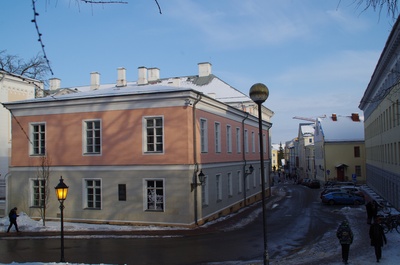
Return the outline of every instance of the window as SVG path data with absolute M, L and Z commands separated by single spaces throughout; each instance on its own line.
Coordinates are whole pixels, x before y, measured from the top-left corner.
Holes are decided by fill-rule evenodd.
M 201 148 L 201 152 L 203 153 L 207 153 L 208 151 L 208 135 L 207 120 L 203 119 L 200 119 L 200 134 Z
M 215 136 L 215 151 L 216 153 L 220 153 L 221 151 L 221 138 L 220 123 L 217 123 L 216 121 L 214 130 Z
M 219 174 L 217 175 L 216 176 L 216 187 L 217 201 L 221 201 L 222 199 L 222 190 L 221 175 Z
M 362 172 L 361 171 L 361 166 L 357 165 L 355 167 L 355 173 L 357 177 L 360 177 Z
M 94 209 L 101 209 L 101 180 L 99 179 L 86 179 L 84 180 L 85 184 L 86 202 L 85 208 Z
M 232 177 L 232 173 L 229 172 L 228 175 L 228 179 L 227 177 L 228 183 L 228 196 L 231 197 L 232 197 L 233 193 L 233 188 Z
M 359 146 L 355 146 L 354 149 L 354 157 L 360 157 L 360 147 Z
M 119 201 L 126 201 L 126 184 L 118 184 L 118 197 Z
M 207 206 L 209 203 L 209 196 L 208 192 L 209 186 L 208 182 L 208 178 L 206 175 L 205 180 L 204 184 L 201 187 L 202 200 L 202 204 L 203 206 Z
M 85 137 L 84 141 L 85 145 L 84 153 L 87 154 L 100 154 L 101 152 L 101 127 L 100 120 L 93 120 L 89 121 L 85 121 L 84 123 Z
M 236 128 L 236 145 L 237 153 L 241 153 L 241 141 L 240 128 Z
M 151 211 L 163 211 L 164 209 L 164 181 L 162 180 L 146 180 L 146 193 L 147 199 L 146 210 Z
M 248 132 L 247 130 L 243 131 L 245 132 L 244 137 L 244 146 L 245 150 L 243 150 L 247 153 L 249 152 L 248 145 Z
M 237 171 L 238 187 L 238 193 L 242 193 L 242 180 L 243 182 L 242 177 L 241 171 Z
M 227 125 L 226 132 L 226 138 L 227 152 L 230 153 L 232 152 L 232 137 L 231 126 L 229 125 Z
M 45 155 L 45 126 L 44 122 L 39 124 L 31 124 L 31 133 L 32 143 L 31 154 L 34 155 Z
M 255 153 L 255 134 L 253 131 L 251 134 L 252 148 L 252 152 Z
M 151 117 L 149 118 L 145 118 L 146 134 L 146 152 L 163 152 L 163 119 L 160 117 Z
M 45 180 L 43 179 L 33 179 L 31 180 L 32 190 L 32 206 L 35 207 L 44 207 L 45 205 L 45 194 L 46 190 L 45 185 Z

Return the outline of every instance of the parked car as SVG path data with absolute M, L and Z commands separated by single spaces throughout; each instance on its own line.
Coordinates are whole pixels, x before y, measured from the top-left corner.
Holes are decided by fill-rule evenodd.
M 332 205 L 337 204 L 353 204 L 358 205 L 363 204 L 365 203 L 365 199 L 363 197 L 345 192 L 331 192 L 322 196 L 322 202 L 328 204 Z
M 302 178 L 301 185 L 308 186 L 309 182 L 311 182 L 311 179 L 309 178 L 304 178 L 303 180 Z
M 309 188 L 318 189 L 320 188 L 320 184 L 319 180 L 312 180 L 308 183 L 307 187 L 308 185 Z
M 363 192 L 360 188 L 352 186 L 336 186 L 334 187 L 330 187 L 326 188 L 321 192 L 320 197 L 322 200 L 323 195 L 333 192 L 344 192 L 357 195 L 363 197 L 365 196 Z

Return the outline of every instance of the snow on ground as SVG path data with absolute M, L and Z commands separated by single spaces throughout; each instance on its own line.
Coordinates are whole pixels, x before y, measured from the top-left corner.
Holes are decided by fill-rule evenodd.
M 270 265 L 320 265 L 322 260 L 324 265 L 338 265 L 343 264 L 341 261 L 341 249 L 335 234 L 336 231 L 328 231 L 316 244 L 306 246 L 298 252 L 292 255 L 279 260 L 270 259 Z M 344 207 L 339 210 L 350 222 L 355 238 L 354 242 L 350 248 L 349 265 L 361 265 L 378 264 L 375 259 L 374 250 L 369 244 L 368 233 L 369 226 L 366 223 L 366 215 L 363 207 Z M 64 231 L 123 231 L 146 230 L 163 230 L 167 229 L 174 230 L 174 228 L 151 226 L 128 226 L 97 224 L 71 223 L 64 221 Z M 386 234 L 388 244 L 383 247 L 382 252 L 382 258 L 379 264 L 388 265 L 395 265 L 400 264 L 400 234 L 395 231 Z M 42 226 L 42 221 L 36 221 L 31 219 L 26 214 L 21 212 L 18 221 L 19 228 L 23 231 L 37 232 L 60 231 L 60 222 L 46 221 L 46 226 Z M 208 265 L 258 265 L 263 264 L 263 260 L 255 260 L 251 261 L 230 261 L 214 263 L 208 263 Z M 248 224 L 261 213 L 259 207 L 250 214 L 239 223 L 233 225 L 227 230 L 236 229 Z M 9 224 L 8 217 L 0 218 L 0 231 L 6 232 Z M 33 265 L 46 265 L 67 264 L 74 265 L 74 263 L 42 263 L 38 262 L 28 263 L 18 263 L 14 262 L 10 265 L 24 264 Z M 10 232 L 15 233 L 14 226 Z M 5 240 L 14 240 L 9 237 Z M 276 207 L 272 201 L 272 207 Z

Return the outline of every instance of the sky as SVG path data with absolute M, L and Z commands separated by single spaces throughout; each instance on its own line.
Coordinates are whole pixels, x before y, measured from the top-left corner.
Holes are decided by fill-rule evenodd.
M 320 260 L 324 260 L 323 264 L 328 265 L 340 265 L 344 264 L 340 260 L 340 244 L 332 244 L 332 242 L 337 242 L 335 231 L 327 231 L 316 244 L 310 244 L 286 257 L 281 259 L 270 259 L 270 265 L 277 265 L 319 264 Z M 361 242 L 368 230 L 366 223 L 366 215 L 364 207 L 352 207 L 344 206 L 337 211 L 349 221 L 354 235 L 354 241 L 350 248 L 349 265 L 368 265 L 377 264 L 375 260 L 373 248 L 369 244 L 368 240 L 365 242 Z M 167 229 L 171 228 L 148 226 L 128 226 L 89 224 L 64 222 L 64 231 L 121 231 Z M 386 265 L 397 265 L 400 258 L 400 253 L 398 247 L 400 243 L 400 234 L 396 232 L 390 232 L 386 234 L 388 244 L 382 248 L 382 258 L 379 264 Z M 39 232 L 44 231 L 60 231 L 60 222 L 47 221 L 44 228 L 42 222 L 33 220 L 24 213 L 19 212 L 18 223 L 21 231 Z M 262 213 L 262 207 L 255 207 L 253 212 L 239 222 L 224 228 L 230 230 L 238 229 L 249 224 Z M 251 261 L 235 261 L 215 262 L 209 263 L 206 265 L 261 265 L 263 260 L 253 260 Z M 0 219 L 0 231 L 5 231 L 9 225 L 8 217 L 4 217 Z M 371 198 L 378 200 L 381 198 L 369 188 L 363 185 L 363 190 L 368 193 Z M 104 238 L 111 237 L 112 235 L 96 236 L 91 237 L 87 235 L 81 236 L 79 234 L 73 238 L 89 239 L 90 238 Z M 34 262 L 20 263 L 16 261 L 8 264 L 36 264 L 34 265 L 48 264 L 52 265 L 61 263 L 54 262 L 50 263 Z M 9 236 L 2 238 L 2 240 L 13 240 L 17 238 L 11 235 L 16 232 L 12 229 Z M 232 214 L 206 224 L 207 225 L 232 217 L 235 214 Z M 278 201 L 266 206 L 273 208 L 280 207 Z M 392 214 L 400 214 L 396 211 L 392 211 Z M 126 238 L 128 236 L 118 236 Z M 69 234 L 66 238 L 70 238 Z M 143 237 L 139 235 L 135 237 Z M 67 263 L 71 265 L 75 263 Z M 338 224 L 343 220 L 341 219 Z
M 358 107 L 394 23 L 384 9 L 381 13 L 370 8 L 363 12 L 364 6 L 357 7 L 354 0 L 245 0 L 158 0 L 163 14 L 160 14 L 155 0 L 126 0 L 127 4 L 87 4 L 77 0 L 36 0 L 37 21 L 47 57 L 50 62 L 54 77 L 61 79 L 61 87 L 72 87 L 90 84 L 90 72 L 101 73 L 100 83 L 116 83 L 118 66 L 127 68 L 127 81 L 136 81 L 139 66 L 160 68 L 160 78 L 198 74 L 197 63 L 210 61 L 213 73 L 227 83 L 246 94 L 254 83 L 263 83 L 268 86 L 270 94 L 264 105 L 275 113 L 272 119 L 272 143 L 283 143 L 297 137 L 299 123 L 307 121 L 292 118 L 297 117 L 313 118 L 334 113 L 348 116 L 355 112 L 364 115 Z M 35 26 L 31 1 L 1 0 L 0 16 L 1 32 L 0 50 L 27 60 L 42 51 Z

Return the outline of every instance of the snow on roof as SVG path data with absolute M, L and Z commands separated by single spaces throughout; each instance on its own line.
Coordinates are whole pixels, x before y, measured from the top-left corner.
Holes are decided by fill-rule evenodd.
M 118 87 L 114 84 L 101 84 L 98 89 L 93 90 L 90 86 L 73 87 L 69 88 L 63 88 L 69 90 L 72 92 L 65 95 L 58 95 L 56 99 L 66 99 L 85 98 L 107 96 L 111 96 L 127 94 L 136 94 L 155 93 L 173 91 L 179 91 L 192 89 L 202 93 L 224 103 L 243 102 L 247 102 L 252 100 L 247 95 L 232 87 L 213 75 L 205 77 L 190 76 L 160 79 L 155 82 L 153 82 L 143 85 L 138 85 L 137 82 L 128 82 L 126 86 L 120 86 Z M 41 99 L 45 101 L 49 99 Z
M 314 135 L 314 128 L 315 128 L 314 124 L 304 124 L 300 126 L 301 131 L 302 135 Z
M 323 133 L 325 142 L 346 141 L 364 141 L 364 128 L 363 119 L 364 118 L 360 117 L 360 121 L 353 121 L 350 116 L 337 116 L 337 120 L 335 121 L 330 117 L 322 118 L 318 118 L 318 121 L 320 124 L 321 129 Z

